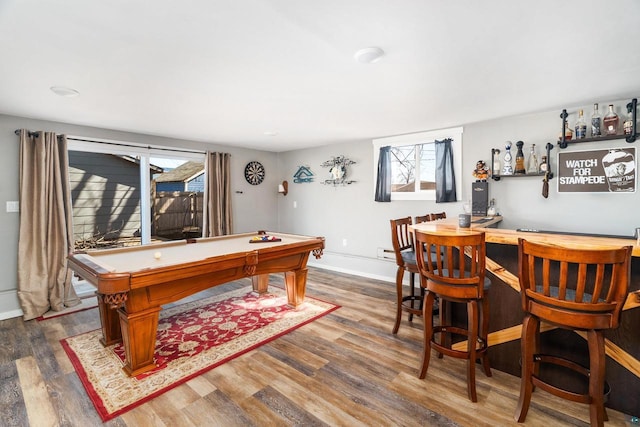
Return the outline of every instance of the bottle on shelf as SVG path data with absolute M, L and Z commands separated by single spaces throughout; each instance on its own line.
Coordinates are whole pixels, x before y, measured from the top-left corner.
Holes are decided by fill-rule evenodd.
M 492 198 L 489 203 L 489 205 L 487 211 L 487 216 L 492 216 L 490 217 L 496 216 L 497 212 L 497 210 L 494 197 Z
M 627 116 L 623 124 L 623 129 L 624 135 L 631 135 L 633 131 L 633 110 L 632 112 L 633 107 L 631 103 L 630 102 L 627 106 Z
M 499 156 L 500 150 L 498 149 L 494 149 L 493 160 L 492 158 L 493 163 L 492 168 L 492 174 L 495 175 L 500 175 L 501 173 L 501 164 Z
M 598 110 L 598 105 L 596 102 L 594 105 L 594 110 L 591 116 L 591 136 L 594 137 L 600 137 L 601 135 L 601 117 Z
M 573 135 L 573 131 L 570 127 L 568 121 L 565 121 L 564 136 L 565 141 L 569 141 L 572 139 Z M 563 136 L 561 131 L 558 137 L 559 140 L 561 140 Z
M 605 116 L 603 122 L 606 135 L 615 135 L 617 134 L 619 119 L 613 108 L 613 104 L 608 104 L 609 111 Z
M 527 165 L 527 174 L 538 174 L 539 170 L 539 168 L 536 150 L 535 144 L 532 144 L 530 151 L 530 152 Z
M 575 138 L 578 139 L 582 139 L 586 138 L 587 128 L 582 109 L 580 109 L 579 112 L 578 118 L 575 125 Z
M 524 154 L 522 148 L 524 144 L 523 141 L 519 141 L 516 143 L 517 149 L 515 160 L 516 160 L 515 164 L 514 173 L 517 174 L 525 174 L 526 172 L 525 165 L 525 161 Z
M 505 152 L 503 165 L 502 170 L 502 175 L 513 175 L 512 159 L 511 150 L 510 152 L 512 144 L 511 141 L 507 141 L 507 142 L 505 146 Z

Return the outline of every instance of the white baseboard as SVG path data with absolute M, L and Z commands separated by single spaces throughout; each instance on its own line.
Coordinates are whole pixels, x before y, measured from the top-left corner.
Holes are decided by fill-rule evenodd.
M 17 295 L 17 290 L 12 290 L 0 292 L 0 320 L 3 320 L 22 316 L 23 312 L 20 307 L 19 302 Z
M 309 266 L 368 278 L 388 282 L 395 283 L 395 279 L 397 268 L 394 260 L 373 258 L 343 254 L 328 252 L 324 252 L 322 258 L 318 259 L 311 259 L 307 262 Z

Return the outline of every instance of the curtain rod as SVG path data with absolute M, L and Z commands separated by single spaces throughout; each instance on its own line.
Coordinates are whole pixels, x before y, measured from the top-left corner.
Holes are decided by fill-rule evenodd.
M 27 131 L 28 135 L 31 136 L 38 136 L 39 132 L 37 132 Z M 22 129 L 17 129 L 13 132 L 17 135 L 19 135 L 21 130 Z
M 194 153 L 197 154 L 206 154 L 206 152 L 198 150 L 190 150 L 175 148 L 163 148 L 165 147 L 147 145 L 131 143 L 99 140 L 87 138 L 68 136 L 66 140 L 95 143 L 110 145 L 127 147 L 144 148 L 151 150 L 167 151 L 172 152 Z
M 72 136 L 68 136 L 66 140 L 104 144 L 110 145 L 127 147 L 144 148 L 151 150 L 174 152 L 192 153 L 199 154 L 206 154 L 206 151 L 194 150 L 190 150 L 175 148 L 164 148 L 164 147 L 139 144 L 112 141 L 100 140 Z M 29 136 L 38 136 L 40 132 L 27 131 Z M 21 129 L 16 129 L 14 133 L 19 136 Z M 58 138 L 62 136 L 59 134 Z

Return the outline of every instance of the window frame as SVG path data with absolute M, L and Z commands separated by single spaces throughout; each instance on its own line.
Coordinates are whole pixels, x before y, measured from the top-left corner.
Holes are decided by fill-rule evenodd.
M 372 140 L 373 148 L 373 189 L 374 195 L 377 181 L 377 167 L 379 160 L 380 148 L 386 146 L 396 147 L 399 146 L 418 145 L 430 143 L 448 138 L 452 139 L 452 145 L 454 157 L 454 171 L 456 178 L 456 190 L 457 200 L 460 201 L 462 193 L 462 181 L 461 177 L 462 167 L 462 159 L 463 127 L 456 127 L 437 130 L 379 138 Z M 416 192 L 391 192 L 391 201 L 409 200 L 436 201 L 436 195 L 435 190 L 424 190 Z

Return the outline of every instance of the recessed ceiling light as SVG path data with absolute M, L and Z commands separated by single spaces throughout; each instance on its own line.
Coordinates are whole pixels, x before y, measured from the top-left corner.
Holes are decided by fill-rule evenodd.
M 374 63 L 380 60 L 384 56 L 384 52 L 381 48 L 377 47 L 369 47 L 358 50 L 355 54 L 354 57 L 358 62 L 367 64 Z
M 278 132 L 274 131 L 265 131 L 263 134 L 266 136 L 277 136 L 278 134 Z
M 53 86 L 49 88 L 51 91 L 60 96 L 69 97 L 74 97 L 79 95 L 78 91 L 74 89 L 62 86 Z

